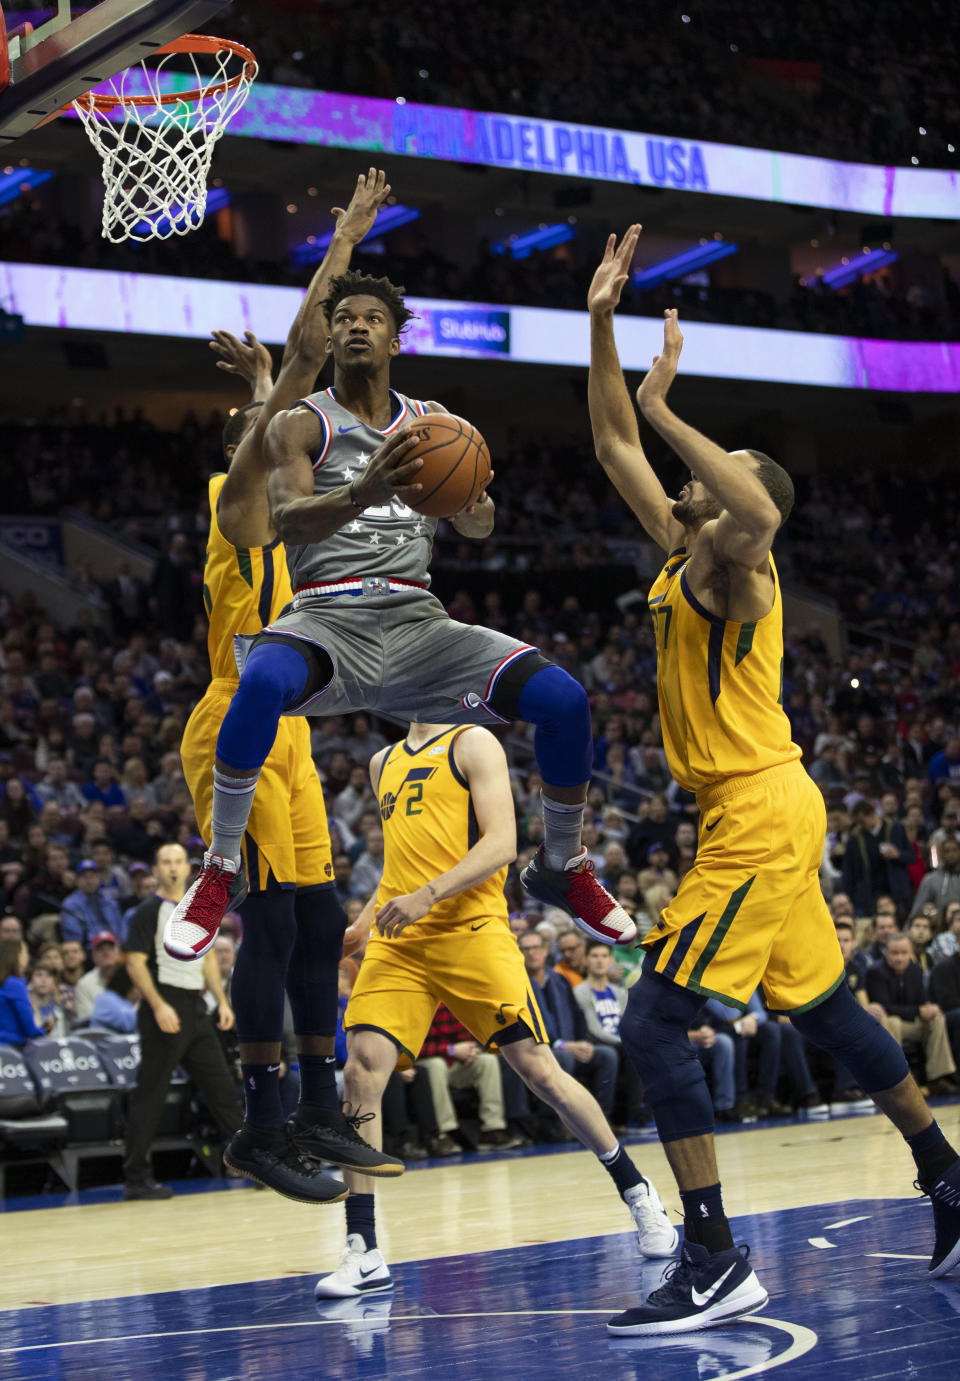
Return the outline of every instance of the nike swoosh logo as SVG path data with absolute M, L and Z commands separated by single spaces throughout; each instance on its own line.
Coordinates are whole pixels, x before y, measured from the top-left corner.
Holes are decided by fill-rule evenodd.
M 281 1066 L 279 1064 L 275 1065 L 266 1067 L 268 1072 L 275 1072 L 279 1070 Z
M 361 424 L 355 424 L 351 426 L 343 426 L 342 424 L 338 426 L 338 433 L 343 434 L 358 429 Z
M 490 922 L 488 921 L 478 924 L 480 925 L 471 925 L 471 931 L 475 931 L 482 928 Z
M 365 1271 L 363 1268 L 359 1268 L 359 1273 L 361 1277 L 365 1279 L 375 1273 L 379 1269 L 378 1265 Z
M 705 830 L 710 833 L 720 822 L 724 816 L 721 816 L 711 824 L 705 825 Z
M 717 1292 L 727 1278 L 735 1268 L 735 1262 L 701 1295 L 693 1286 L 691 1289 L 691 1295 L 694 1305 L 699 1308 L 704 1307 Z

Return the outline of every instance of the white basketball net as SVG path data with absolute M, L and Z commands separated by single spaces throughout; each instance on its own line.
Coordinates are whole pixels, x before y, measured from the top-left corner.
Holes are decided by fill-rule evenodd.
M 72 103 L 102 161 L 105 192 L 102 220 L 102 237 L 117 244 L 127 239 L 142 242 L 190 233 L 203 222 L 207 200 L 207 182 L 214 146 L 246 99 L 258 67 L 230 49 L 225 47 L 212 54 L 190 52 L 164 55 L 151 68 L 144 62 L 117 75 L 99 91 L 99 96 L 112 98 L 112 104 L 99 109 L 96 96 L 88 95 Z M 185 93 L 170 101 L 171 82 L 168 77 L 166 99 L 162 100 L 161 74 L 174 57 L 189 58 L 193 69 L 192 78 L 177 70 L 176 81 Z M 143 103 L 130 99 L 135 96 L 149 98 Z M 201 72 L 201 64 L 213 71 Z

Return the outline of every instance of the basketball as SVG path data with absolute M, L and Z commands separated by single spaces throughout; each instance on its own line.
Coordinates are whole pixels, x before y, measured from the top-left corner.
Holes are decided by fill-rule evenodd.
M 489 451 L 481 434 L 465 419 L 448 414 L 430 413 L 412 424 L 409 430 L 419 432 L 420 440 L 407 454 L 405 459 L 421 458 L 423 462 L 413 481 L 423 485 L 422 497 L 410 506 L 423 515 L 435 517 L 451 517 L 474 502 L 488 480 L 491 468 Z

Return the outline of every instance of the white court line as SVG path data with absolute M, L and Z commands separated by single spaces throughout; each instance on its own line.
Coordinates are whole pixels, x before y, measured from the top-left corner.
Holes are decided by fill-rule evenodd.
M 833 1243 L 823 1236 L 811 1237 L 807 1239 L 809 1244 L 820 1249 L 829 1249 L 834 1248 L 838 1245 Z
M 344 1324 L 344 1319 L 319 1319 L 262 1324 L 246 1324 L 187 1330 L 177 1330 L 49 1342 L 21 1347 L 0 1349 L 0 1355 L 15 1355 L 35 1351 L 156 1339 L 297 1329 Z M 818 1335 L 809 1328 L 758 1315 L 746 1315 L 735 1321 L 776 1328 L 791 1336 L 791 1345 L 782 1355 L 736 1372 L 725 1374 L 716 1381 L 736 1381 L 784 1364 L 810 1351 L 818 1343 Z M 422 1322 L 434 1319 L 590 1315 L 610 1315 L 612 1306 L 603 1309 L 479 1311 L 443 1314 L 413 1314 L 392 1316 L 389 1323 Z M 645 1341 L 654 1343 L 663 1341 L 662 1335 Z
M 905 1260 L 911 1260 L 928 1261 L 928 1255 L 923 1255 L 903 1254 L 887 1252 L 874 1252 L 865 1254 L 870 1257 L 885 1258 Z
M 817 1333 L 807 1327 L 769 1318 L 763 1315 L 745 1315 L 736 1322 L 769 1326 L 786 1332 L 791 1338 L 791 1344 L 783 1354 L 735 1372 L 724 1373 L 715 1381 L 740 1381 L 744 1378 L 772 1370 L 796 1359 L 810 1351 L 819 1341 Z
M 849 1218 L 828 1224 L 823 1226 L 826 1232 L 833 1229 L 838 1229 L 852 1224 L 869 1219 L 872 1215 L 860 1215 L 858 1216 Z

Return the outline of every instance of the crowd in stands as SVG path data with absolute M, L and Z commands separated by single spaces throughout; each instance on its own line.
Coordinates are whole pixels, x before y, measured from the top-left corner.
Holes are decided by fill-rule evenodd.
M 744 263 L 745 286 L 717 286 L 707 270 L 647 291 L 626 286 L 621 306 L 622 313 L 661 318 L 665 307 L 677 307 L 685 320 L 892 339 L 956 339 L 960 333 L 960 285 L 943 266 L 941 288 L 932 291 L 926 280 L 901 284 L 897 265 L 835 292 L 816 277 L 791 279 L 785 262 L 780 294 L 751 287 L 749 260 Z M 384 255 L 358 254 L 358 263 L 377 275 L 386 274 L 416 297 L 584 310 L 589 284 L 603 246 L 596 237 L 588 235 L 517 261 L 501 245 L 482 238 L 471 262 L 444 252 L 442 243 L 430 243 L 424 235 L 413 240 L 405 253 L 395 252 L 389 240 Z M 288 260 L 240 257 L 229 240 L 220 238 L 212 222 L 177 242 L 110 244 L 101 238 L 98 225 L 85 229 L 61 219 L 40 201 L 20 200 L 0 215 L 0 260 L 303 286 L 308 273 Z
M 463 12 L 452 30 L 442 5 L 425 2 L 414 13 L 374 0 L 360 11 L 344 3 L 307 4 L 302 0 L 279 0 L 292 24 L 276 24 L 277 4 L 257 0 L 234 17 L 244 38 L 256 49 L 265 79 L 283 84 L 507 113 L 535 113 L 544 118 L 818 154 L 854 161 L 898 163 L 915 157 L 925 166 L 956 166 L 960 105 L 954 77 L 960 38 L 956 13 L 942 0 L 912 11 L 889 0 L 847 0 L 842 6 L 814 0 L 800 12 L 785 0 L 774 0 L 759 11 L 746 0 L 719 0 L 650 9 L 628 21 L 613 0 L 597 0 L 585 26 L 581 7 L 564 0 L 543 9 L 518 9 L 506 0 L 492 0 L 477 12 Z
M 50 507 L 59 485 L 79 502 L 97 457 L 98 516 L 127 530 L 151 495 L 174 525 L 151 586 L 120 575 L 103 593 L 112 618 L 81 617 L 70 628 L 45 617 L 31 599 L 0 598 L 0 942 L 5 941 L 0 1041 L 70 1031 L 86 1021 L 131 1030 L 135 1019 L 122 951 L 133 910 L 152 893 L 156 846 L 177 840 L 197 864 L 203 849 L 177 753 L 184 722 L 208 679 L 197 554 L 207 519 L 200 503 L 203 446 L 213 452 L 217 424 L 186 423 L 179 447 L 141 418 L 88 434 L 66 425 L 7 433 L 26 511 Z M 956 514 L 915 483 L 869 475 L 801 484 L 796 513 L 778 546 L 778 565 L 834 599 L 845 619 L 846 650 L 832 655 L 817 628 L 787 627 L 783 704 L 829 813 L 821 878 L 847 959 L 847 980 L 873 1014 L 901 1039 L 922 1081 L 935 1093 L 952 1094 L 960 1046 L 960 598 L 956 576 Z M 674 892 L 695 857 L 696 804 L 669 776 L 658 732 L 654 648 L 636 568 L 651 557 L 632 521 L 570 448 L 517 444 L 516 464 L 498 469 L 499 538 L 471 548 L 447 537 L 439 543 L 434 576 L 452 614 L 506 629 L 567 666 L 591 694 L 596 762 L 584 838 L 599 874 L 644 930 Z M 588 1082 L 618 1127 L 644 1124 L 643 1090 L 620 1057 L 617 1026 L 639 953 L 586 946 L 561 913 L 543 913 L 521 889 L 518 873 L 543 837 L 530 729 L 518 722 L 503 734 L 515 786 L 519 855 L 506 884 L 512 920 L 557 1055 Z M 440 1155 L 470 1144 L 496 1150 L 523 1138 L 564 1135 L 512 1076 L 444 1016 L 418 1074 L 398 1076 L 390 1117 L 391 1144 Z M 757 996 L 746 1015 L 709 1001 L 690 1033 L 710 1071 L 719 1119 L 729 1120 L 861 1101 L 848 1075 L 823 1063 Z M 374 890 L 382 867 L 383 835 L 365 769 L 371 755 L 397 734 L 395 726 L 359 715 L 313 721 L 312 746 L 328 804 L 337 892 L 351 919 Z M 559 533 L 561 519 L 576 525 L 566 546 L 583 545 L 578 593 L 555 594 L 545 532 Z M 523 535 L 542 544 L 537 573 L 496 588 L 498 541 Z M 591 598 L 585 579 L 592 553 L 604 563 L 631 553 L 625 596 Z M 552 506 L 549 485 L 565 467 L 580 474 L 580 490 Z M 178 478 L 189 465 L 191 483 L 172 506 Z M 479 1097 L 480 1121 L 471 1123 L 470 1090 Z M 242 918 L 224 940 L 242 940 Z

